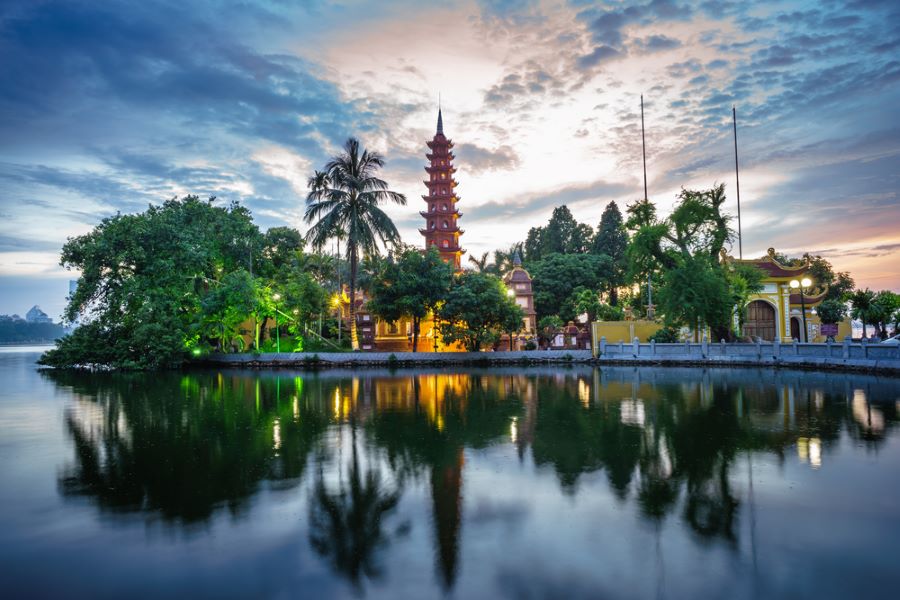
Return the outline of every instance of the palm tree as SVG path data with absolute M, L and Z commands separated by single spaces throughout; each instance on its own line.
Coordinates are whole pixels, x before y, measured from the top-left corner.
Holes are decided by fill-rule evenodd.
M 473 254 L 468 257 L 469 262 L 473 264 L 479 273 L 483 273 L 490 272 L 492 265 L 488 264 L 489 252 L 484 252 L 480 259 L 475 257 Z
M 866 325 L 870 310 L 871 310 L 875 295 L 872 291 L 867 288 L 864 290 L 857 290 L 850 296 L 851 310 L 851 315 L 854 319 L 858 319 L 862 321 L 862 337 L 866 339 Z
M 364 150 L 356 138 L 349 138 L 344 145 L 344 151 L 330 160 L 325 166 L 323 178 L 318 171 L 309 181 L 311 190 L 308 196 L 304 220 L 308 223 L 316 222 L 307 233 L 307 239 L 315 247 L 322 247 L 330 238 L 342 236 L 346 243 L 347 254 L 350 264 L 350 318 L 352 348 L 358 349 L 355 300 L 357 269 L 361 253 L 365 255 L 376 254 L 378 250 L 378 241 L 385 245 L 399 243 L 399 233 L 389 216 L 378 205 L 388 201 L 406 205 L 406 197 L 402 194 L 389 190 L 387 182 L 375 176 L 376 171 L 384 165 L 384 159 L 377 153 Z

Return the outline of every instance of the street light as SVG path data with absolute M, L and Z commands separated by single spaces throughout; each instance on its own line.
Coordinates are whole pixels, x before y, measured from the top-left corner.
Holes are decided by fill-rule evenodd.
M 801 305 L 803 328 L 803 341 L 808 343 L 808 333 L 806 317 L 804 289 L 810 286 L 812 282 L 809 278 L 805 277 L 798 281 L 795 279 L 790 281 L 790 288 L 799 289 L 801 301 Z
M 275 308 L 275 314 L 276 336 L 276 352 L 280 354 L 280 337 L 278 321 L 278 311 L 277 302 L 281 299 L 281 295 L 279 293 L 275 293 L 272 297 L 274 302 L 276 303 Z

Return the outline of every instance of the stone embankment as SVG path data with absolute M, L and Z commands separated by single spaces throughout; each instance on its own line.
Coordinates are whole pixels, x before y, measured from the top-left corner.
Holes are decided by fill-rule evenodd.
M 391 366 L 529 365 L 578 363 L 583 364 L 617 364 L 670 366 L 737 366 L 873 372 L 900 375 L 900 347 L 874 344 L 834 343 L 821 344 L 779 343 L 684 343 L 664 344 L 631 342 L 609 344 L 602 338 L 593 352 L 586 350 L 545 350 L 506 352 L 457 353 L 381 353 L 377 352 L 335 353 L 278 353 L 210 355 L 194 362 L 207 365 L 254 368 L 292 367 L 309 368 Z

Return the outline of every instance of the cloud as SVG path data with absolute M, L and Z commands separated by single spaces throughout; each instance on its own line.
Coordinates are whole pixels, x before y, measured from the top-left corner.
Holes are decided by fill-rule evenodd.
M 579 57 L 577 61 L 578 67 L 582 69 L 590 69 L 602 63 L 620 58 L 624 55 L 617 50 L 609 46 L 602 45 L 594 48 L 589 54 Z
M 514 149 L 508 145 L 502 145 L 492 150 L 469 143 L 455 144 L 454 152 L 457 158 L 457 165 L 469 174 L 478 174 L 486 171 L 509 170 L 519 167 L 520 160 Z
M 658 52 L 670 50 L 680 47 L 684 44 L 679 40 L 665 35 L 652 35 L 647 37 L 636 40 L 635 43 L 638 49 L 646 53 Z
M 637 189 L 637 183 L 629 184 L 597 180 L 585 184 L 568 186 L 553 190 L 532 194 L 522 199 L 487 202 L 471 209 L 471 215 L 481 221 L 513 219 L 533 221 L 535 225 L 541 224 L 547 210 L 563 204 L 571 205 L 589 200 L 594 201 L 612 200 Z

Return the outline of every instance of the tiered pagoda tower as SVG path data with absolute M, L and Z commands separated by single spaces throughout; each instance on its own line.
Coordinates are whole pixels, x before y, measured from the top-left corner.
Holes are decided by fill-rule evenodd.
M 425 169 L 429 176 L 424 182 L 428 189 L 428 195 L 421 196 L 427 204 L 426 210 L 419 213 L 426 219 L 425 228 L 419 231 L 425 238 L 425 249 L 433 246 L 437 248 L 442 258 L 457 270 L 461 270 L 461 256 L 466 251 L 459 246 L 459 238 L 464 231 L 459 229 L 457 221 L 462 215 L 457 211 L 456 203 L 459 199 L 454 192 L 458 183 L 452 178 L 457 169 L 452 166 L 454 156 L 451 150 L 453 142 L 444 136 L 441 112 L 439 108 L 436 134 L 432 140 L 426 143 L 430 151 L 426 156 L 430 163 Z

